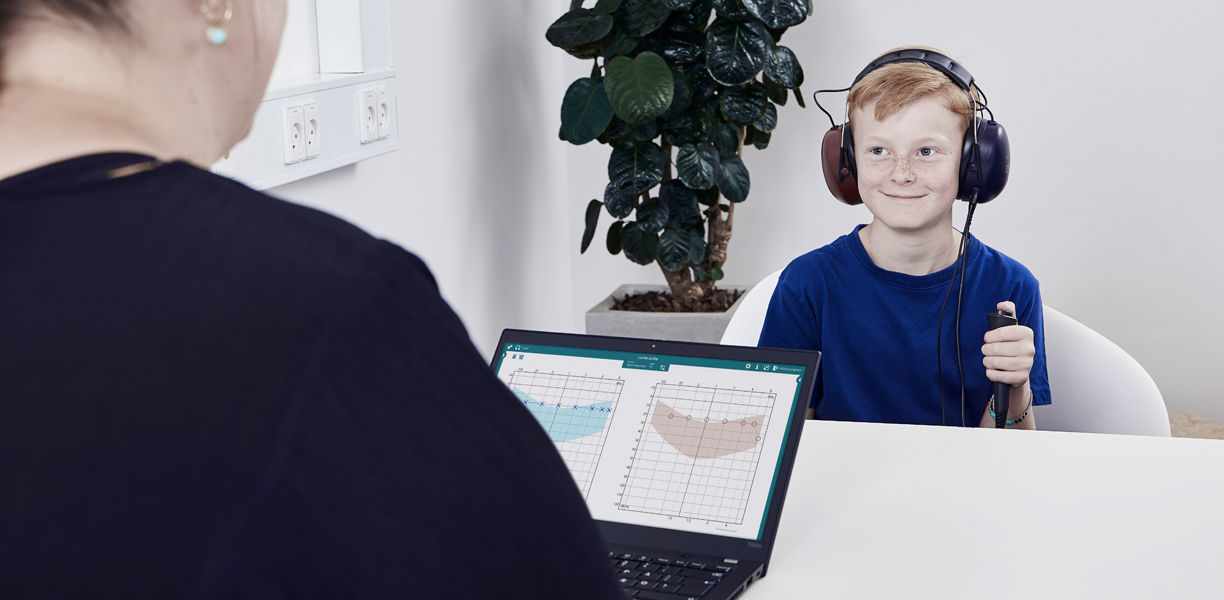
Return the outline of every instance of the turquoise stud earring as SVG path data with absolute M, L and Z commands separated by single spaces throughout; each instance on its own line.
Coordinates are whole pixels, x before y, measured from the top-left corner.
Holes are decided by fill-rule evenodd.
M 213 44 L 217 46 L 221 46 L 227 43 L 229 36 L 228 32 L 224 27 L 232 17 L 233 6 L 231 0 L 224 0 L 224 14 L 219 18 L 214 18 L 210 13 L 208 5 L 201 5 L 201 12 L 204 19 L 209 25 L 205 32 L 207 39 Z

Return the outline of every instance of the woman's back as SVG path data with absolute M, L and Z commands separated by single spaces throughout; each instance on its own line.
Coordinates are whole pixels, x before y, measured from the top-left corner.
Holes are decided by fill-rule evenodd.
M 183 163 L 157 164 L 135 154 L 103 154 L 68 160 L 0 182 L 0 500 L 0 585 L 9 597 L 102 596 L 471 597 L 511 591 L 530 580 L 542 597 L 616 597 L 599 538 L 566 468 L 539 427 L 490 373 L 419 259 L 328 215 L 278 201 Z M 532 569 L 554 558 L 566 566 L 545 579 Z M 108 172 L 135 164 L 151 170 L 107 180 Z

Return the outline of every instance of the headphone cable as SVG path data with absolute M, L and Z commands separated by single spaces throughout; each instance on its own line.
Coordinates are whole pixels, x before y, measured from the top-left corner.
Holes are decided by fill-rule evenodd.
M 965 427 L 964 405 L 965 391 L 963 366 L 961 356 L 959 334 L 960 317 L 963 298 L 963 291 L 965 264 L 967 260 L 967 248 L 968 236 L 973 214 L 977 204 L 978 189 L 974 188 L 972 194 L 958 252 L 957 260 L 954 264 L 954 271 L 942 304 L 937 332 L 937 362 L 938 384 L 941 408 L 941 424 L 946 426 L 946 409 L 944 393 L 942 382 L 942 353 L 941 349 L 943 316 L 946 310 L 946 305 L 952 288 L 956 281 L 958 272 L 960 275 L 960 282 L 955 323 L 955 329 L 958 369 L 960 378 L 961 400 L 961 426 Z

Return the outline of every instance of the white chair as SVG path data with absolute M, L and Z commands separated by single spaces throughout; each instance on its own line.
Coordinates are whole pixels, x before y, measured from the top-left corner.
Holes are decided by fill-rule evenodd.
M 720 341 L 720 345 L 756 346 L 759 340 L 760 334 L 768 307 L 782 270 L 781 269 L 768 276 L 753 287 L 740 303 L 728 324 Z
M 1043 304 L 1045 340 L 1052 404 L 1033 408 L 1039 430 L 1160 436 L 1170 437 L 1168 413 L 1158 388 L 1143 367 L 1122 349 L 1090 328 Z M 734 314 L 721 340 L 722 345 L 756 346 L 768 306 L 781 273 L 780 269 L 768 276 L 751 289 Z

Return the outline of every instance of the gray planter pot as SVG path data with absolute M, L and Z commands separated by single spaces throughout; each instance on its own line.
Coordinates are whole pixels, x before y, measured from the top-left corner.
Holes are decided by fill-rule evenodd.
M 733 315 L 742 302 L 749 288 L 745 286 L 720 286 L 729 289 L 736 289 L 744 292 L 725 313 L 649 313 L 612 310 L 615 298 L 620 299 L 628 295 L 635 295 L 651 291 L 669 291 L 665 286 L 642 284 L 621 285 L 607 298 L 586 312 L 586 334 L 665 340 L 718 343 Z

